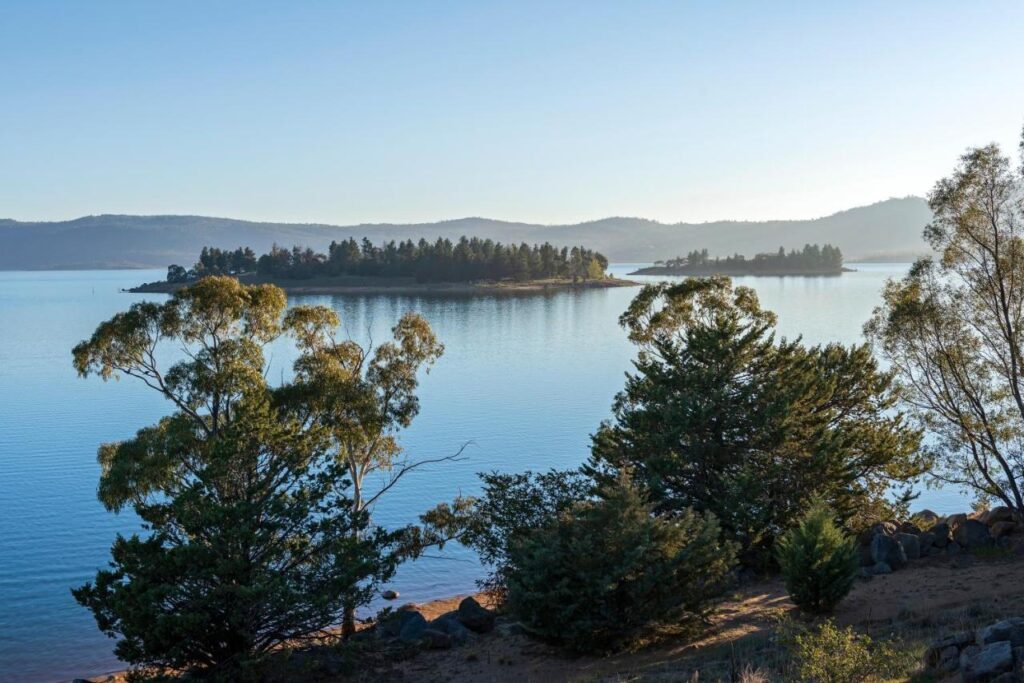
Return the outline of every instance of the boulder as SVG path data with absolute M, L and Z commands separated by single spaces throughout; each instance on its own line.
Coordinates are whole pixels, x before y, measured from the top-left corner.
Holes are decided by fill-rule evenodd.
M 491 631 L 494 627 L 496 617 L 495 613 L 482 607 L 473 597 L 467 597 L 460 603 L 457 611 L 458 619 L 465 627 L 472 631 L 479 633 L 486 633 Z
M 934 535 L 933 543 L 936 547 L 943 548 L 948 544 L 951 538 L 951 528 L 948 523 L 942 522 L 932 527 L 930 533 Z
M 907 557 L 903 547 L 896 538 L 882 534 L 877 534 L 872 538 L 871 547 L 872 558 L 876 563 L 885 563 L 894 570 L 902 569 L 907 563 Z
M 935 535 L 931 532 L 924 532 L 918 537 L 921 556 L 926 556 L 934 545 Z
M 929 528 L 942 521 L 939 515 L 929 509 L 925 509 L 911 515 L 911 518 L 919 525 L 923 528 Z
M 411 643 L 419 642 L 423 639 L 425 631 L 429 629 L 429 625 L 425 618 L 418 612 L 411 612 L 415 616 L 407 618 L 400 631 L 398 637 L 402 642 Z
M 1017 617 L 1006 619 L 977 630 L 976 643 L 983 646 L 1001 641 L 1009 641 L 1012 647 L 1019 647 L 1024 646 L 1024 618 Z
M 1003 522 L 1015 522 L 1017 518 L 1012 508 L 1005 506 L 998 506 L 988 511 L 985 521 L 990 526 L 996 523 Z
M 397 599 L 401 594 L 397 591 L 388 589 L 382 592 L 381 595 L 382 598 L 389 601 Z
M 989 683 L 1002 674 L 1012 671 L 1013 665 L 1013 652 L 1009 641 L 998 641 L 982 647 L 973 646 L 967 648 L 961 653 L 960 668 L 963 683 Z
M 904 521 L 906 522 L 901 523 L 897 529 L 897 535 L 900 533 L 917 535 L 921 533 L 921 529 L 915 524 L 909 521 Z
M 988 527 L 980 521 L 976 520 L 967 520 L 958 526 L 954 532 L 954 540 L 963 548 L 970 550 L 981 547 L 991 545 L 992 539 Z
M 451 637 L 455 645 L 463 645 L 469 638 L 470 634 L 468 629 L 460 622 L 456 610 L 445 614 L 437 618 L 430 624 L 431 628 L 445 633 Z
M 902 532 L 898 532 L 895 537 L 902 547 L 906 556 L 907 560 L 915 560 L 920 558 L 920 544 L 919 537 L 912 533 Z
M 952 541 L 945 547 L 945 553 L 947 557 L 955 557 L 959 555 L 962 551 L 961 547 L 956 541 Z
M 991 536 L 996 539 L 999 539 L 1009 535 L 1016 529 L 1017 525 L 1015 521 L 998 521 L 991 524 L 989 528 Z
M 892 573 L 893 570 L 891 566 L 885 562 L 878 562 L 868 569 L 868 571 L 872 576 Z
M 955 531 L 956 528 L 968 520 L 968 515 L 965 513 L 958 513 L 947 517 L 944 521 L 949 527 L 951 531 Z
M 425 628 L 420 636 L 420 640 L 424 646 L 430 649 L 450 649 L 453 645 L 453 639 L 451 635 L 433 628 Z
M 874 564 L 874 560 L 871 551 L 870 541 L 866 544 L 861 544 L 857 546 L 858 556 L 861 567 L 868 567 Z
M 941 665 L 952 662 L 952 669 L 958 668 L 960 650 L 967 645 L 972 644 L 976 638 L 972 631 L 964 631 L 933 641 L 926 650 L 924 656 L 924 663 L 927 668 L 948 668 Z
M 383 635 L 393 637 L 398 637 L 406 624 L 418 618 L 425 621 L 421 614 L 415 610 L 414 605 L 406 605 L 384 619 L 380 625 L 380 629 Z

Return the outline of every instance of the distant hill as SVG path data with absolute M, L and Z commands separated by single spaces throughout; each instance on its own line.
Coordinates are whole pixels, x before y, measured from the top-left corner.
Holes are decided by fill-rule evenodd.
M 58 222 L 24 222 L 0 219 L 0 269 L 121 268 L 163 267 L 172 263 L 193 264 L 203 246 L 230 248 L 250 246 L 259 254 L 268 250 L 274 242 L 287 247 L 297 244 L 324 251 L 331 240 L 365 236 L 376 242 L 391 239 L 476 236 L 508 242 L 551 242 L 557 245 L 584 244 L 603 253 L 614 262 L 650 262 L 677 256 L 693 249 L 707 248 L 712 256 L 776 250 L 780 246 L 796 249 L 806 243 L 830 243 L 839 247 L 848 261 L 875 259 L 907 260 L 928 250 L 920 235 L 932 214 L 922 198 L 908 197 L 888 200 L 811 220 L 780 220 L 757 222 L 724 221 L 696 224 L 666 224 L 639 218 L 614 217 L 570 225 L 542 225 L 473 218 L 418 224 L 368 224 L 348 226 L 256 222 L 197 216 L 158 216 L 98 215 Z

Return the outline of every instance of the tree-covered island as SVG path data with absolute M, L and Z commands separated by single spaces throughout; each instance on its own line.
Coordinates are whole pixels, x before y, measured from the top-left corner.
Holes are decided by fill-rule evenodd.
M 791 250 L 787 253 L 781 245 L 776 253 L 760 253 L 749 259 L 740 254 L 724 257 L 710 257 L 707 249 L 692 251 L 686 255 L 663 261 L 658 261 L 651 267 L 642 268 L 630 274 L 637 275 L 665 275 L 698 276 L 724 275 L 731 276 L 834 275 L 850 270 L 843 267 L 843 258 L 840 249 L 831 245 L 806 244 L 801 251 Z
M 197 262 L 189 269 L 176 264 L 169 266 L 166 281 L 145 284 L 132 290 L 142 292 L 171 291 L 211 275 L 231 275 L 248 284 L 274 283 L 291 292 L 321 292 L 414 289 L 465 291 L 509 289 L 515 291 L 568 287 L 602 287 L 631 285 L 636 283 L 611 277 L 606 273 L 608 261 L 604 255 L 583 246 L 557 247 L 550 244 L 504 244 L 487 239 L 464 237 L 455 242 L 448 239 L 389 241 L 377 246 L 365 237 L 360 243 L 353 239 L 332 241 L 326 254 L 304 247 L 283 248 L 275 245 L 268 253 L 258 256 L 251 248 L 225 249 L 204 246 Z

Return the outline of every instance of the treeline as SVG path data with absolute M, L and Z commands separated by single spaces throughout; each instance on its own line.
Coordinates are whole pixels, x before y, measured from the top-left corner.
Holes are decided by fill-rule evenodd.
M 725 273 L 738 271 L 745 272 L 842 272 L 843 257 L 840 249 L 829 244 L 823 246 L 807 244 L 800 250 L 791 250 L 787 253 L 781 245 L 776 253 L 758 253 L 751 259 L 747 259 L 744 255 L 736 254 L 723 258 L 711 258 L 707 249 L 690 251 L 687 255 L 659 262 L 654 265 L 684 272 L 703 272 L 712 271 Z
M 332 242 L 326 254 L 298 246 L 289 249 L 276 246 L 257 259 L 251 249 L 222 250 L 210 247 L 204 248 L 199 260 L 190 271 L 174 264 L 168 268 L 168 282 L 189 282 L 208 275 L 234 275 L 254 271 L 265 277 L 284 279 L 307 279 L 326 276 L 407 277 L 422 282 L 462 282 L 482 280 L 515 280 L 556 279 L 589 280 L 604 278 L 608 262 L 602 254 L 582 246 L 558 248 L 546 242 L 542 245 L 504 244 L 488 239 L 464 237 L 455 242 L 440 237 L 432 243 L 426 240 L 387 241 L 378 247 L 365 238 L 360 243 L 352 238 L 339 242 Z

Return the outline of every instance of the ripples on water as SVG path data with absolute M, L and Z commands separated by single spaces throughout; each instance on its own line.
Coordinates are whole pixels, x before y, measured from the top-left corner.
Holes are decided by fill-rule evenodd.
M 91 615 L 73 601 L 69 592 L 106 563 L 113 535 L 138 529 L 132 514 L 108 515 L 94 497 L 99 473 L 94 453 L 99 442 L 125 438 L 170 410 L 162 399 L 130 379 L 107 383 L 75 377 L 69 350 L 100 322 L 146 296 L 121 293 L 119 289 L 162 277 L 159 271 L 91 271 L 87 272 L 0 272 L 0 679 L 32 682 L 62 680 L 119 669 L 110 641 L 97 631 Z M 621 388 L 633 352 L 616 320 L 637 290 L 625 288 L 537 295 L 466 298 L 365 295 L 303 297 L 302 302 L 334 306 L 354 339 L 382 341 L 401 313 L 412 308 L 424 314 L 446 346 L 446 354 L 422 383 L 420 415 L 402 441 L 413 458 L 451 454 L 468 441 L 467 460 L 410 473 L 377 510 L 376 521 L 388 525 L 410 521 L 434 503 L 477 490 L 476 471 L 514 471 L 574 466 L 586 459 L 589 435 L 608 414 L 614 393 Z M 831 278 L 737 278 L 758 289 L 763 305 L 779 313 L 779 332 L 792 337 L 802 333 L 806 342 L 856 342 L 886 277 L 902 275 L 906 265 L 857 265 L 858 272 Z M 482 572 L 471 554 L 452 547 L 442 554 L 403 567 L 393 584 L 405 600 L 419 601 L 469 591 Z M 945 513 L 965 507 L 957 492 L 927 491 L 919 504 Z M 270 348 L 271 378 L 283 376 L 295 354 L 286 343 Z M 612 269 L 621 276 L 634 268 L 619 264 Z

